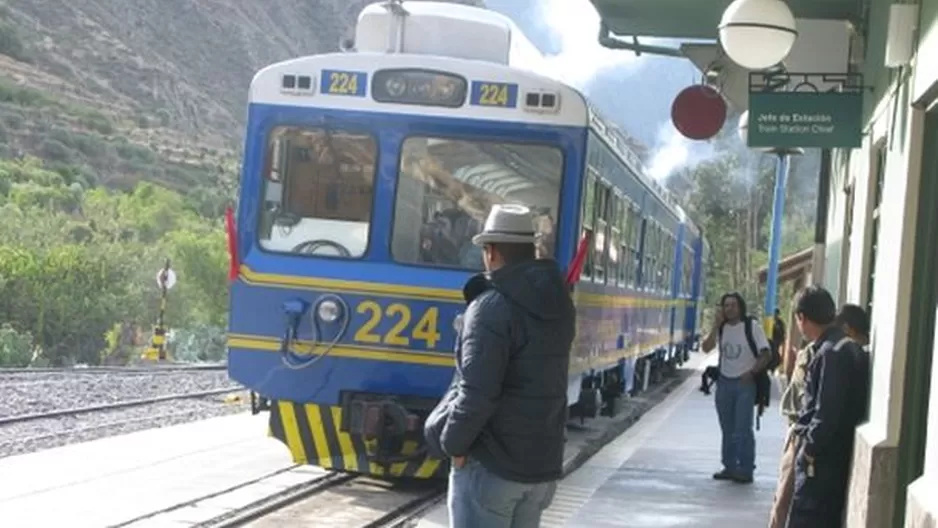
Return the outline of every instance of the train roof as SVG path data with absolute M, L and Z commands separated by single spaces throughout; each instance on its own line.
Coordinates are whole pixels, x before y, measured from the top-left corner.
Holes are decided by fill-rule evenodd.
M 604 119 L 596 107 L 580 92 L 554 76 L 543 55 L 512 20 L 497 12 L 473 6 L 431 1 L 397 1 L 369 3 L 359 15 L 353 46 L 342 53 L 306 56 L 273 64 L 260 70 L 252 80 L 249 100 L 254 103 L 394 113 L 419 113 L 423 115 L 584 127 L 589 127 L 619 156 L 663 207 L 685 224 L 692 223 L 668 190 L 648 174 L 641 159 L 628 145 L 625 134 L 614 124 Z M 393 68 L 421 68 L 462 75 L 469 82 L 509 83 L 517 85 L 519 102 L 516 108 L 488 108 L 466 104 L 460 108 L 450 108 L 381 103 L 368 96 L 371 86 L 362 87 L 356 97 L 327 94 L 327 72 L 338 70 L 361 75 L 367 86 L 376 71 Z M 557 107 L 551 111 L 526 106 L 525 100 L 528 93 L 550 93 L 556 95 Z M 294 78 L 293 88 L 286 88 L 289 76 Z M 301 84 L 308 87 L 304 90 L 296 88 Z
M 371 52 L 445 56 L 452 58 L 481 61 L 499 64 L 548 76 L 549 70 L 544 56 L 511 19 L 495 11 L 468 5 L 429 1 L 403 1 L 399 2 L 378 2 L 367 5 L 360 13 L 356 27 L 354 46 L 360 52 Z M 395 13 L 399 13 L 407 19 L 399 39 L 394 26 Z
M 275 63 L 260 70 L 252 81 L 249 96 L 250 103 L 393 114 L 405 114 L 556 126 L 585 127 L 588 123 L 587 103 L 579 92 L 555 79 L 496 63 L 429 55 L 395 54 L 367 52 L 312 55 Z M 463 78 L 467 84 L 466 102 L 458 107 L 435 106 L 401 103 L 379 102 L 374 98 L 372 82 L 377 71 L 407 69 L 428 71 L 440 75 L 455 75 Z M 473 83 L 504 86 L 509 84 L 516 93 L 516 103 L 512 106 L 476 105 Z M 356 77 L 355 90 L 332 94 L 330 78 L 335 73 L 349 78 Z M 553 106 L 549 108 L 528 103 L 528 94 L 553 94 Z
M 588 102 L 590 115 L 590 128 L 614 151 L 623 159 L 628 167 L 638 176 L 639 180 L 662 205 L 677 217 L 679 221 L 686 223 L 686 215 L 670 192 L 656 180 L 649 175 L 639 155 L 630 148 L 623 132 L 614 124 L 605 120 L 597 108 Z

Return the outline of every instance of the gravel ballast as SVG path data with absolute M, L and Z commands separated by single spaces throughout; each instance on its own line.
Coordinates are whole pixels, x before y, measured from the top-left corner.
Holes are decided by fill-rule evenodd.
M 84 372 L 76 371 L 0 374 L 0 417 L 10 417 L 119 402 L 237 387 L 224 370 L 189 370 L 170 372 L 163 371 L 143 372 Z M 126 408 L 0 425 L 0 457 L 8 456 L 147 429 L 194 421 L 246 411 L 249 407 L 247 391 L 243 391 L 239 401 L 232 402 L 225 395 L 169 401 Z

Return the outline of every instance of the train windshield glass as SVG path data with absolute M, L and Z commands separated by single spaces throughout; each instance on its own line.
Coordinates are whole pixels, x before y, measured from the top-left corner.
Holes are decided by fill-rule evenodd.
M 483 269 L 482 250 L 472 244 L 472 237 L 480 231 L 492 206 L 507 203 L 523 204 L 534 210 L 538 218 L 538 254 L 542 257 L 553 256 L 556 239 L 555 220 L 557 216 L 563 167 L 563 154 L 559 148 L 549 146 L 421 137 L 409 137 L 403 144 L 393 226 L 392 253 L 396 261 L 477 270 Z
M 375 181 L 376 140 L 371 135 L 313 128 L 278 127 L 270 134 L 266 155 L 264 205 L 259 233 L 260 247 L 270 251 L 349 258 L 360 258 L 367 250 Z

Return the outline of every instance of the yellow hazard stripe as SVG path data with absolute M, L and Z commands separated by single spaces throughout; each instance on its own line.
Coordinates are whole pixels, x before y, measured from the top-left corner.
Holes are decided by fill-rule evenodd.
M 268 434 L 284 443 L 288 448 L 295 463 L 308 464 L 341 471 L 379 476 L 402 477 L 414 477 L 424 479 L 445 478 L 446 467 L 441 460 L 433 458 L 426 454 L 415 456 L 413 460 L 391 463 L 387 468 L 375 462 L 369 453 L 374 447 L 342 430 L 342 407 L 278 401 L 271 408 L 268 427 Z M 416 454 L 423 444 L 422 431 L 418 431 L 403 441 L 402 456 Z

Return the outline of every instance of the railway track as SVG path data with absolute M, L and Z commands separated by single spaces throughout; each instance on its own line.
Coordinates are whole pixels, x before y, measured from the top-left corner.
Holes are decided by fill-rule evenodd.
M 445 496 L 445 489 L 442 483 L 421 482 L 415 481 L 407 483 L 380 481 L 365 476 L 334 472 L 303 465 L 293 465 L 210 494 L 197 497 L 107 528 L 133 528 L 161 521 L 180 523 L 178 513 L 204 507 L 207 514 L 202 519 L 186 522 L 190 528 L 232 528 L 244 526 L 266 526 L 307 525 L 358 528 L 402 528 L 409 526 L 430 508 L 439 503 Z M 223 508 L 219 504 L 232 504 L 226 500 L 237 495 L 250 494 L 252 489 L 266 490 L 281 488 L 276 493 L 258 493 L 255 498 L 217 515 L 211 513 Z M 300 480 L 286 487 L 282 484 L 291 480 Z M 307 517 L 313 521 L 301 520 Z
M 84 367 L 68 367 L 14 368 L 6 367 L 0 368 L 0 377 L 7 377 L 28 376 L 32 374 L 152 374 L 166 372 L 170 373 L 188 371 L 210 371 L 227 369 L 227 365 L 223 363 L 201 363 L 199 364 L 163 364 L 132 366 L 106 366 Z
M 403 528 L 412 525 L 429 509 L 445 497 L 445 488 L 442 482 L 431 482 L 414 480 L 389 482 L 365 476 L 353 476 L 336 481 L 297 498 L 287 495 L 273 499 L 259 511 L 231 518 L 219 524 L 208 523 L 197 525 L 198 528 L 232 528 L 244 526 L 255 528 L 277 528 L 283 526 L 322 526 L 356 528 Z
M 219 400 L 226 395 L 244 394 L 240 385 L 229 379 L 225 365 L 218 363 L 154 364 L 117 367 L 16 369 L 0 370 L 0 452 L 0 458 L 126 433 L 241 412 L 247 408 L 242 401 L 230 400 L 222 404 Z
M 169 401 L 200 398 L 245 391 L 244 387 L 238 386 L 204 391 L 183 393 L 103 404 L 70 408 L 44 412 L 14 415 L 0 418 L 0 426 L 23 423 L 32 421 L 106 411 L 145 406 Z

